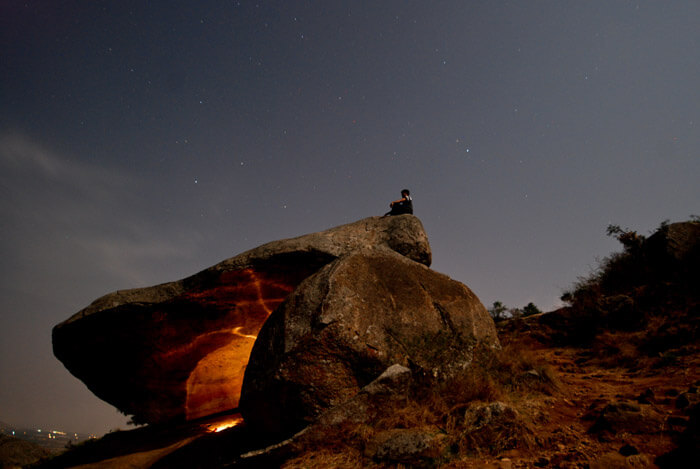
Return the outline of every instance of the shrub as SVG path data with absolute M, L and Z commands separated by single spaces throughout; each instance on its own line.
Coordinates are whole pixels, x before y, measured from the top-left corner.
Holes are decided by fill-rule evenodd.
M 488 312 L 495 322 L 498 322 L 506 319 L 508 310 L 506 306 L 500 301 L 495 301 L 491 307 L 487 309 Z
M 522 316 L 526 317 L 529 316 L 542 313 L 542 312 L 534 303 L 530 302 L 522 309 Z
M 509 319 L 513 319 L 540 313 L 542 312 L 531 302 L 523 308 L 508 308 L 500 301 L 495 301 L 491 307 L 487 309 L 488 312 L 495 322 L 500 322 Z
M 687 313 L 693 310 L 700 300 L 697 289 L 698 265 L 700 243 L 692 244 L 695 231 L 676 227 L 675 238 L 667 238 L 671 226 L 665 220 L 659 226 L 654 235 L 648 238 L 628 229 L 623 229 L 616 225 L 608 225 L 606 232 L 622 244 L 623 250 L 612 254 L 602 260 L 597 269 L 587 277 L 579 278 L 572 288 L 562 294 L 561 299 L 569 305 L 566 312 L 565 329 L 558 331 L 571 344 L 590 344 L 598 334 L 608 331 L 635 331 L 648 330 L 650 334 L 634 336 L 638 350 L 658 350 L 673 342 L 670 337 L 680 339 L 679 345 L 693 341 L 698 335 L 688 324 L 693 318 Z M 663 318 L 663 324 L 679 323 L 686 332 L 667 334 L 662 332 L 651 334 L 653 328 L 660 327 L 652 318 Z M 673 246 L 678 238 L 691 247 L 684 258 L 672 258 L 667 253 L 668 246 Z

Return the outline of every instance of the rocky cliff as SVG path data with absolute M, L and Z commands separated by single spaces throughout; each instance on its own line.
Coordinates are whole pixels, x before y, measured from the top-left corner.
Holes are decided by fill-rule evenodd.
M 314 406 L 325 406 L 344 398 L 379 375 L 393 361 L 422 363 L 422 355 L 404 350 L 426 333 L 436 334 L 441 331 L 470 345 L 475 340 L 497 343 L 494 326 L 478 299 L 464 286 L 428 269 L 432 255 L 425 231 L 417 217 L 406 215 L 394 217 L 374 217 L 321 232 L 265 244 L 182 280 L 146 288 L 113 292 L 100 298 L 53 329 L 54 354 L 99 397 L 112 404 L 138 422 L 153 423 L 193 419 L 237 408 L 251 351 L 263 325 L 277 308 L 283 305 L 258 348 L 280 354 L 271 358 L 262 352 L 253 369 L 257 370 L 249 396 L 259 393 L 267 398 L 287 402 L 292 396 L 261 380 L 258 370 L 285 362 L 288 367 L 298 341 L 311 340 L 322 328 L 324 341 L 303 359 L 321 361 L 312 365 L 333 383 L 309 397 L 314 403 L 300 418 L 314 415 Z M 324 361 L 323 346 L 335 354 L 354 353 L 333 363 Z M 313 327 L 298 332 L 292 342 L 288 333 L 302 322 Z M 337 374 L 349 361 L 354 363 L 352 372 Z M 286 332 L 280 337 L 274 332 L 281 328 Z M 346 346 L 359 343 L 355 350 Z M 337 396 L 328 400 L 328 392 Z

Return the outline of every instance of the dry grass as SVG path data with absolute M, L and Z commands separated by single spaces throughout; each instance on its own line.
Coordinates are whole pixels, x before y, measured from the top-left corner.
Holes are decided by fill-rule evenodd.
M 535 447 L 535 434 L 533 425 L 519 413 L 513 412 L 500 417 L 478 429 L 464 431 L 455 438 L 455 443 L 458 449 L 457 454 L 462 455 L 486 455 L 497 456 L 508 450 L 517 449 L 528 451 Z
M 697 352 L 696 339 L 699 321 L 689 314 L 676 317 L 669 313 L 665 315 L 649 316 L 645 329 L 634 331 L 606 330 L 599 333 L 592 339 L 590 345 L 581 351 L 580 355 L 589 363 L 606 368 L 624 368 L 631 371 L 647 370 L 674 364 L 677 357 L 693 354 Z
M 636 368 L 646 362 L 645 357 L 639 351 L 635 344 L 640 333 L 618 333 L 607 331 L 599 334 L 587 350 L 586 353 L 592 356 L 591 363 L 606 368 L 617 368 L 622 367 L 630 369 Z
M 315 451 L 306 452 L 299 456 L 284 463 L 282 467 L 286 469 L 338 468 L 339 469 L 345 468 L 352 469 L 359 467 L 367 467 L 363 462 L 361 452 L 355 449 L 349 447 L 344 450 L 321 448 Z
M 303 454 L 284 467 L 350 467 L 359 465 L 368 466 L 372 461 L 363 460 L 363 453 L 369 441 L 381 431 L 400 428 L 437 428 L 448 437 L 451 458 L 477 454 L 497 455 L 507 450 L 517 448 L 526 451 L 534 447 L 533 423 L 527 413 L 518 411 L 518 403 L 536 395 L 550 395 L 558 391 L 559 383 L 553 368 L 522 344 L 509 344 L 499 351 L 481 350 L 476 352 L 474 361 L 470 367 L 446 379 L 439 380 L 429 377 L 415 379 L 415 384 L 407 399 L 384 409 L 383 415 L 375 421 L 364 424 L 346 424 L 338 426 L 324 433 L 323 449 L 309 445 L 301 450 Z M 506 411 L 475 427 L 474 419 L 469 416 L 495 402 L 504 402 Z
M 513 342 L 505 345 L 499 353 L 483 358 L 479 363 L 478 371 L 495 381 L 500 392 L 510 399 L 515 395 L 525 395 L 536 393 L 552 395 L 559 389 L 560 385 L 553 367 L 541 359 L 533 348 L 535 344 L 522 342 Z

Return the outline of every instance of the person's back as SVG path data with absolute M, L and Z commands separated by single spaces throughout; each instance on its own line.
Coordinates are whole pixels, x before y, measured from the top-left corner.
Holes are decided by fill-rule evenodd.
M 386 215 L 413 214 L 413 209 L 412 200 L 408 188 L 401 191 L 402 198 L 396 201 L 390 203 L 391 211 Z
M 397 211 L 402 214 L 413 214 L 413 210 L 412 199 L 407 193 L 404 198 L 399 202 Z

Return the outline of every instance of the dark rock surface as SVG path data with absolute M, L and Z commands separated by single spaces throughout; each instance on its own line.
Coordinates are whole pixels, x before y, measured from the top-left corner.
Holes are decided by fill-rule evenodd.
M 608 432 L 614 434 L 619 434 L 624 432 L 636 434 L 642 433 L 647 434 L 652 434 L 661 432 L 664 428 L 663 419 L 650 405 L 643 404 L 639 404 L 629 401 L 624 401 L 620 402 L 612 402 L 606 405 L 601 411 L 590 430 L 591 433 L 603 433 Z
M 252 351 L 244 382 L 240 408 L 247 423 L 270 432 L 292 432 L 313 420 L 324 411 L 351 398 L 392 364 L 398 364 L 436 376 L 470 365 L 472 348 L 478 343 L 493 346 L 499 345 L 494 323 L 477 297 L 464 285 L 388 249 L 371 249 L 354 252 L 329 264 L 303 282 L 271 316 L 263 327 Z
M 394 364 L 388 368 L 376 379 L 364 387 L 352 398 L 324 412 L 318 419 L 315 424 L 317 431 L 321 431 L 325 427 L 335 426 L 345 422 L 360 423 L 366 423 L 374 421 L 379 415 L 383 415 L 386 408 L 397 402 L 404 401 L 407 397 L 412 378 L 411 370 L 398 364 Z
M 668 225 L 660 229 L 646 240 L 646 249 L 652 257 L 662 262 L 667 262 L 674 261 L 678 262 L 689 261 L 697 261 L 700 254 L 700 222 L 681 222 Z
M 431 253 L 426 234 L 419 220 L 410 214 L 396 217 L 372 217 L 325 231 L 285 240 L 271 242 L 227 260 L 185 279 L 147 288 L 119 291 L 105 295 L 53 329 L 54 353 L 74 375 L 80 379 L 99 397 L 140 422 L 152 423 L 176 420 L 189 420 L 232 409 L 238 406 L 241 385 L 250 352 L 258 332 L 270 314 L 300 282 L 325 265 L 344 255 L 367 247 L 382 248 L 426 265 L 431 263 Z

